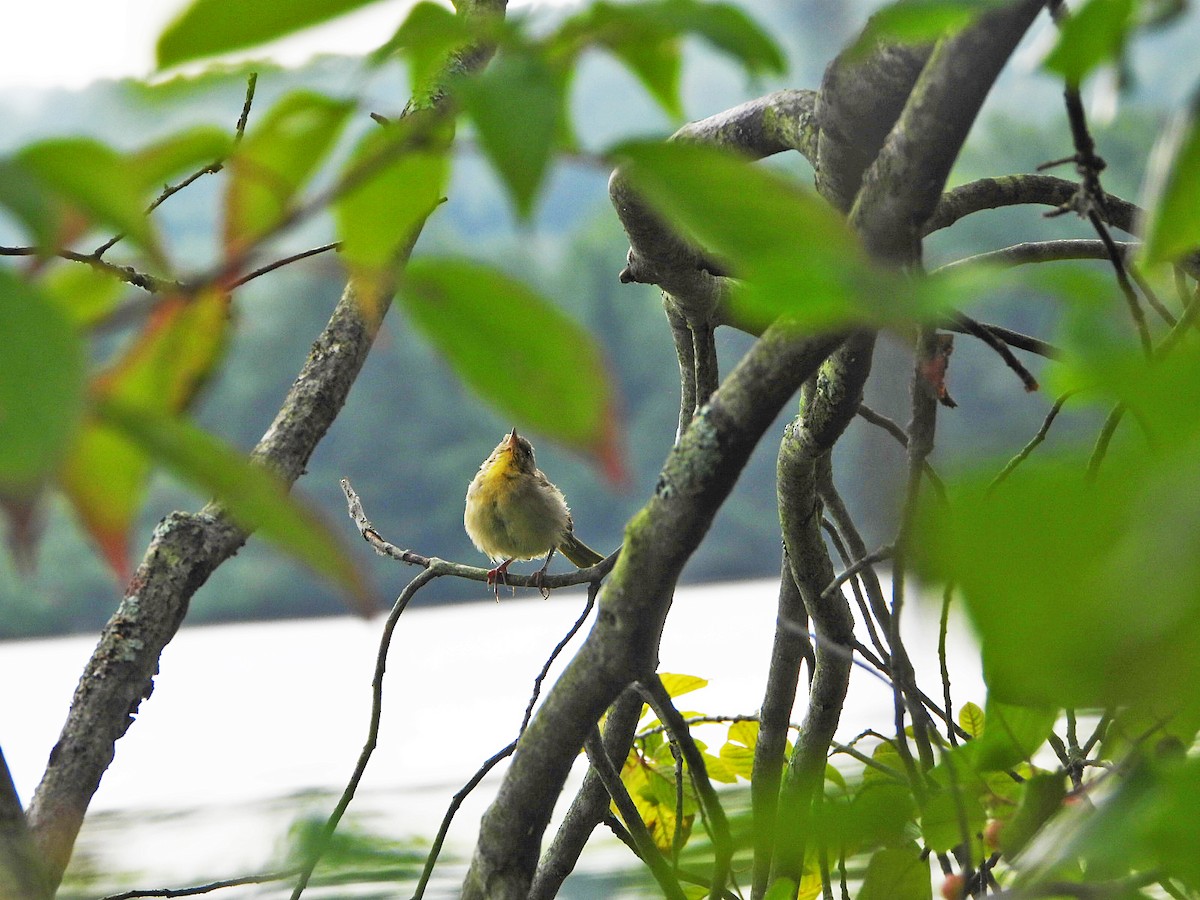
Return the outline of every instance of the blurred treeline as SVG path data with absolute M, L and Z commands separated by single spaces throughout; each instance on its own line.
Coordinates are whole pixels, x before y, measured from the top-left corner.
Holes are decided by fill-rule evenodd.
M 553 298 L 601 339 L 621 389 L 630 488 L 617 492 L 589 463 L 537 440 L 538 463 L 567 494 L 582 538 L 605 552 L 618 545 L 625 520 L 645 501 L 674 436 L 678 386 L 675 356 L 656 290 L 617 282 L 627 244 L 606 200 L 606 172 L 584 160 L 560 165 L 532 223 L 517 226 L 506 199 L 467 141 L 459 154 L 449 197 L 421 238 L 416 253 L 462 252 L 498 263 Z M 475 399 L 393 310 L 342 415 L 313 458 L 299 488 L 356 542 L 337 481 L 349 477 L 385 538 L 426 555 L 483 563 L 462 530 L 462 502 L 467 482 L 503 432 L 512 426 Z M 259 71 L 257 108 L 264 109 L 281 93 L 303 86 L 373 98 L 371 110 L 394 116 L 406 93 L 396 72 L 365 74 L 357 60 L 325 57 L 292 72 L 261 64 L 148 86 L 134 82 L 98 83 L 83 91 L 0 96 L 1 151 L 45 135 L 88 134 L 121 147 L 137 146 L 187 122 L 232 126 L 242 105 L 246 71 Z M 245 450 L 261 436 L 345 283 L 336 255 L 326 254 L 253 281 L 235 295 L 237 329 L 219 373 L 200 399 L 199 423 Z M 34 572 L 18 573 L 7 556 L 0 558 L 0 638 L 96 629 L 108 617 L 122 589 L 75 528 L 64 503 L 43 510 L 44 531 Z M 855 3 L 750 4 L 789 52 L 794 69 L 786 84 L 750 84 L 701 46 L 689 48 L 683 90 L 690 118 L 700 118 L 779 86 L 817 87 L 824 64 L 863 18 Z M 1018 71 L 1002 81 L 961 158 L 955 181 L 1022 171 L 1071 151 L 1057 93 L 1049 81 Z M 1021 386 L 994 356 L 960 337 L 951 371 L 951 388 L 961 407 L 942 416 L 935 465 L 953 466 L 955 445 L 1009 455 L 1032 435 L 1053 398 L 1032 394 L 1015 420 L 998 401 Z M 192 622 L 316 615 L 343 611 L 335 593 L 294 563 L 253 541 L 200 592 L 189 615 Z M 773 575 L 779 568 L 779 540 L 774 498 L 774 447 L 765 441 L 685 574 L 692 581 Z M 598 60 L 585 63 L 574 88 L 575 125 L 582 145 L 593 150 L 622 135 L 670 132 L 675 126 L 615 67 Z M 855 423 L 835 462 L 836 477 L 872 541 L 887 539 L 904 456 L 893 440 L 865 423 Z M 1150 142 L 1163 124 L 1154 102 L 1170 99 L 1169 70 L 1158 62 L 1137 73 L 1145 85 L 1109 124 L 1095 128 L 1109 191 L 1136 200 Z M 1069 216 L 1046 221 L 1038 210 L 1020 208 L 972 218 L 929 241 L 929 265 L 1026 240 L 1087 235 Z M 215 258 L 219 231 L 218 174 L 175 195 L 157 213 L 181 258 L 199 270 Z M 903 337 L 884 342 L 867 401 L 903 424 L 906 420 L 907 365 Z M 977 316 L 1053 340 L 1055 311 L 1014 291 L 1008 301 Z M 156 480 L 133 546 L 143 548 L 157 519 L 174 509 L 197 509 L 204 500 L 162 476 Z M 363 546 L 361 562 L 387 602 L 411 574 L 372 555 Z M 318 218 L 288 237 L 277 258 L 330 241 L 330 226 Z M 424 600 L 483 600 L 483 586 L 450 582 L 422 591 Z M 722 333 L 723 369 L 731 366 L 749 339 Z M 781 162 L 803 181 L 812 174 L 798 157 Z M 114 321 L 102 346 L 119 347 L 123 324 Z M 509 347 L 495 346 L 495 366 L 504 366 Z M 1147 59 L 1170 57 L 1150 44 Z M 1070 421 L 1054 437 L 1070 438 Z

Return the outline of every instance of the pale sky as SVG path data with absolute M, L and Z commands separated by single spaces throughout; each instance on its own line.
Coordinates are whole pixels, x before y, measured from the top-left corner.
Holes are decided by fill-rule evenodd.
M 186 4 L 186 0 L 7 0 L 0 32 L 0 89 L 23 88 L 79 88 L 98 78 L 147 77 L 153 70 L 154 46 L 159 32 Z M 380 0 L 365 9 L 267 46 L 248 55 L 260 58 L 266 55 L 284 64 L 297 64 L 320 52 L 361 54 L 375 48 L 389 37 L 415 0 Z

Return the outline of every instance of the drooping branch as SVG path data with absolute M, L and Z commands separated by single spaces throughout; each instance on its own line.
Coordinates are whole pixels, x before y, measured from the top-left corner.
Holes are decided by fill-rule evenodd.
M 78 684 L 68 716 L 28 812 L 30 827 L 52 884 L 60 883 L 87 807 L 115 753 L 115 742 L 127 731 L 142 700 L 150 696 L 161 652 L 178 630 L 193 595 L 215 569 L 244 545 L 250 534 L 232 522 L 220 505 L 211 503 L 198 513 L 173 513 L 162 520 L 114 616 L 108 622 Z M 332 318 L 316 342 L 273 423 L 253 451 L 252 460 L 273 470 L 290 485 L 299 477 L 316 446 L 336 417 L 364 362 L 388 305 L 386 297 L 368 305 L 361 302 L 353 281 L 346 288 Z M 485 18 L 503 15 L 506 0 L 461 0 L 458 11 L 466 18 Z M 469 54 L 474 66 L 485 64 L 492 50 L 481 46 Z M 397 259 L 402 263 L 416 238 L 416 233 Z
M 826 466 L 834 444 L 856 414 L 871 366 L 875 334 L 861 331 L 852 336 L 823 367 L 821 376 L 805 387 L 801 414 L 785 431 L 777 462 L 777 487 L 779 511 L 790 571 L 817 636 L 807 711 L 781 785 L 777 816 L 761 825 L 774 830 L 775 838 L 770 862 L 756 860 L 755 896 L 761 896 L 770 882 L 782 877 L 798 883 L 802 876 L 812 801 L 823 778 L 827 751 L 839 721 L 846 694 L 852 657 L 832 649 L 854 645 L 853 616 L 842 593 L 824 593 L 835 574 L 822 534 L 818 471 Z M 769 674 L 768 693 L 777 681 L 788 678 L 794 695 L 797 670 L 774 671 Z M 757 768 L 783 764 L 782 745 L 769 748 L 774 759 L 755 760 Z M 775 647 L 787 642 L 788 623 L 781 606 Z M 767 704 L 764 700 L 764 727 L 777 744 L 781 723 L 766 723 Z M 770 876 L 762 879 L 764 867 Z

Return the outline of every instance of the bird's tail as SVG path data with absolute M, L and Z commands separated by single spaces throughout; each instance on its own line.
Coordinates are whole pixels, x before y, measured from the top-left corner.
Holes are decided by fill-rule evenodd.
M 559 544 L 558 548 L 567 559 L 579 568 L 587 568 L 601 562 L 604 558 L 601 554 L 590 548 L 576 537 L 573 532 L 569 532 Z

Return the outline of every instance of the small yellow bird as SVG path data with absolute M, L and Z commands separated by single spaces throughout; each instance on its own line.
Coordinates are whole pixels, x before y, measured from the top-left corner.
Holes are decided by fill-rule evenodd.
M 505 578 L 508 566 L 515 560 L 530 560 L 545 554 L 546 561 L 534 577 L 541 578 L 557 548 L 576 566 L 585 568 L 600 562 L 603 557 L 580 541 L 573 533 L 573 521 L 563 494 L 536 466 L 532 444 L 513 429 L 496 447 L 482 465 L 468 487 L 464 517 L 465 530 L 477 548 L 499 565 L 488 572 L 488 583 L 497 587 Z

